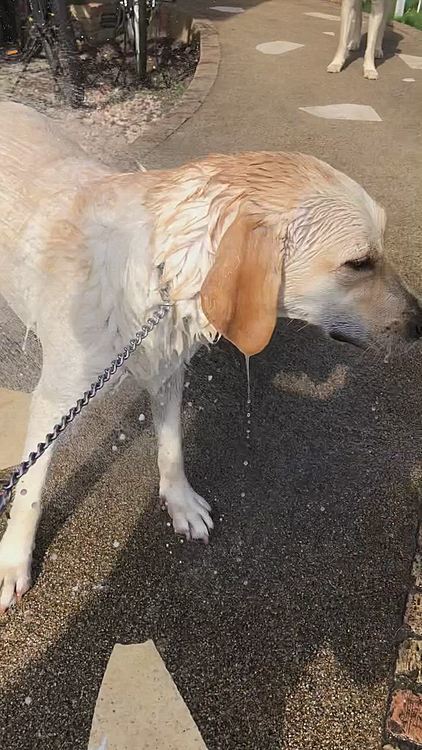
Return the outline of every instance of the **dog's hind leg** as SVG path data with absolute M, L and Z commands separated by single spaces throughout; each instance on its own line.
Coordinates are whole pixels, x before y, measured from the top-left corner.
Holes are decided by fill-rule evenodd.
M 384 55 L 383 56 L 383 52 L 382 45 L 386 27 L 392 10 L 393 4 L 393 0 L 385 0 L 383 19 L 377 34 L 375 49 L 375 59 L 382 59 Z
M 210 514 L 210 505 L 192 489 L 186 477 L 184 467 L 182 443 L 181 409 L 184 375 L 184 368 L 180 367 L 162 386 L 157 393 L 151 393 L 151 400 L 153 416 L 158 443 L 158 463 L 160 478 L 160 497 L 162 502 L 166 507 L 172 519 L 175 532 L 184 535 L 189 539 L 200 539 L 206 542 L 213 524 Z
M 338 47 L 334 58 L 327 68 L 327 72 L 336 73 L 340 72 L 346 60 L 348 51 L 348 47 L 352 37 L 352 30 L 356 29 L 357 9 L 362 0 L 342 0 L 341 10 L 340 33 Z
M 348 50 L 358 50 L 360 46 L 362 25 L 362 3 L 358 2 L 355 6 L 354 12 L 354 16 L 352 20 L 352 24 L 350 40 L 348 46 Z
M 370 13 L 368 28 L 367 44 L 364 59 L 363 70 L 364 68 L 364 77 L 371 80 L 376 80 L 378 77 L 378 73 L 375 67 L 375 50 L 378 38 L 383 26 L 384 12 L 384 0 L 372 0 L 371 15 Z

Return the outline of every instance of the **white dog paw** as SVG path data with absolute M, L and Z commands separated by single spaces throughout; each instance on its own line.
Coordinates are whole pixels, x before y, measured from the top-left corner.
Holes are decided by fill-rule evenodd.
M 375 50 L 375 59 L 383 59 L 384 55 L 382 48 L 380 48 Z
M 327 72 L 332 73 L 338 73 L 340 72 L 342 68 L 344 63 L 340 62 L 332 61 L 327 67 Z
M 378 78 L 378 73 L 376 69 L 371 67 L 364 67 L 364 77 L 369 80 L 377 80 Z
M 0 613 L 3 613 L 18 600 L 24 595 L 31 585 L 31 554 L 26 554 L 21 552 L 16 544 L 13 547 L 10 541 L 5 536 L 0 545 Z
M 201 496 L 196 493 L 186 479 L 181 482 L 162 483 L 160 490 L 160 495 L 163 503 L 167 509 L 169 514 L 172 519 L 174 530 L 177 534 L 183 535 L 189 540 L 201 540 L 205 543 L 208 543 L 209 533 L 213 527 L 213 522 L 210 513 L 211 507 Z

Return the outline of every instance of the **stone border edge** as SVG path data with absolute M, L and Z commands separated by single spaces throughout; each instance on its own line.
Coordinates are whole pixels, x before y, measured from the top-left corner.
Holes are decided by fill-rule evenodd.
M 220 45 L 217 31 L 212 23 L 204 19 L 193 19 L 192 31 L 198 33 L 200 38 L 200 57 L 192 80 L 180 99 L 167 114 L 150 124 L 137 139 L 130 144 L 129 151 L 135 146 L 137 161 L 139 161 L 166 140 L 188 120 L 192 117 L 194 113 L 198 110 L 205 100 L 216 80 L 220 62 Z
M 419 520 L 415 553 L 411 571 L 411 581 L 404 612 L 403 624 L 398 637 L 398 649 L 393 679 L 387 705 L 387 712 L 384 730 L 385 744 L 382 750 L 421 750 L 422 746 L 422 592 L 422 521 Z M 416 485 L 417 496 L 422 497 L 422 490 Z

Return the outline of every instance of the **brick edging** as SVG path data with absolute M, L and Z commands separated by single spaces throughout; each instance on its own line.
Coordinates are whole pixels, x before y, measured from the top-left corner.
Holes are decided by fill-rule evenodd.
M 147 126 L 141 135 L 130 145 L 129 150 L 136 149 L 136 158 L 140 160 L 167 139 L 197 111 L 204 101 L 212 87 L 217 76 L 220 60 L 220 46 L 217 31 L 211 22 L 201 19 L 193 19 L 193 31 L 199 33 L 200 39 L 200 56 L 193 79 L 181 97 L 169 113 Z
M 399 644 L 392 689 L 389 697 L 385 727 L 385 741 L 384 750 L 421 750 L 422 746 L 422 522 L 418 530 L 416 552 L 413 562 L 411 576 L 411 586 L 406 603 L 403 627 L 403 637 Z

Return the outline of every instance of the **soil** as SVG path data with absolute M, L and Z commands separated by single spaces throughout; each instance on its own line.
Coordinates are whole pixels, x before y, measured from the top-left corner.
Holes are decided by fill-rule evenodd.
M 108 43 L 97 49 L 80 54 L 84 84 L 84 102 L 79 108 L 73 108 L 64 101 L 55 83 L 48 62 L 41 56 L 31 61 L 25 71 L 23 63 L 0 62 L 0 100 L 9 99 L 30 105 L 66 125 L 66 132 L 83 147 L 106 162 L 112 160 L 115 153 L 140 137 L 145 126 L 168 111 L 181 95 L 193 77 L 199 57 L 199 45 L 195 40 L 189 44 L 173 43 L 167 39 L 159 39 L 149 44 L 148 73 L 147 79 L 142 86 L 136 79 L 134 56 L 129 53 L 123 56 L 120 46 Z

